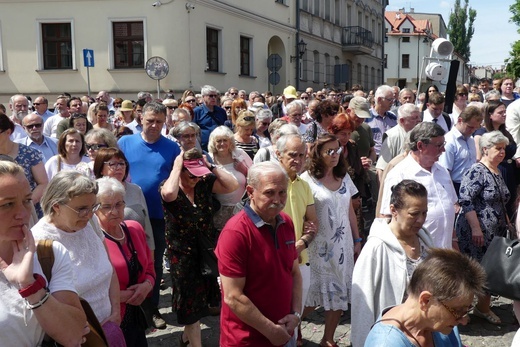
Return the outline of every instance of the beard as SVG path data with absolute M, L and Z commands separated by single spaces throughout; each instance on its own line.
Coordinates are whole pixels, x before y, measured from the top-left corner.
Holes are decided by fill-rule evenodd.
M 15 118 L 19 121 L 20 125 L 24 117 L 28 115 L 28 111 L 26 111 L 20 110 L 22 111 L 15 112 L 14 114 Z

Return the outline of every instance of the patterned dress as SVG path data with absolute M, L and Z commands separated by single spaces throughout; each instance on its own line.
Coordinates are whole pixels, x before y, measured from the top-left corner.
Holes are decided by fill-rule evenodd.
M 460 193 L 460 203 L 462 210 L 456 222 L 456 231 L 459 242 L 460 251 L 480 261 L 484 255 L 495 234 L 502 235 L 505 231 L 506 224 L 505 213 L 502 203 L 501 196 L 505 204 L 510 198 L 510 193 L 501 175 L 490 172 L 483 164 L 476 163 L 465 173 L 461 182 Z M 472 241 L 472 235 L 471 228 L 464 214 L 470 211 L 475 211 L 477 215 L 484 237 L 484 247 L 479 247 L 475 246 Z M 495 183 L 495 179 L 499 186 Z
M 38 164 L 43 162 L 43 156 L 41 152 L 28 146 L 22 144 L 18 144 L 19 148 L 18 154 L 15 159 L 16 163 L 20 165 L 24 169 L 24 173 L 29 182 L 32 191 L 37 185 L 34 179 L 31 169 Z
M 315 200 L 315 206 L 319 224 L 319 230 L 314 240 L 308 247 L 311 276 L 311 281 L 306 306 L 323 306 L 325 310 L 348 310 L 348 304 L 351 299 L 352 275 L 354 264 L 354 246 L 349 216 L 351 197 L 358 192 L 348 174 L 343 178 L 340 188 L 335 191 L 331 191 L 310 175 L 308 171 L 301 175 L 302 179 L 309 183 Z
M 212 202 L 212 188 L 217 176 L 209 175 L 201 179 L 195 187 L 194 204 L 192 204 L 180 188 L 176 200 L 171 202 L 162 201 L 166 225 L 167 256 L 170 260 L 171 266 L 170 272 L 172 280 L 172 309 L 177 312 L 178 323 L 184 325 L 193 324 L 201 318 L 208 315 L 208 306 L 211 302 L 213 307 L 220 299 L 220 295 L 217 282 L 203 277 L 197 247 L 197 231 L 207 233 L 210 238 L 217 239 L 216 230 L 213 224 L 214 208 Z

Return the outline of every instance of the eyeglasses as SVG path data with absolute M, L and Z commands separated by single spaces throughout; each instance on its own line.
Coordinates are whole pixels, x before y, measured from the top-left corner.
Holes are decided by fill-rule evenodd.
M 71 117 L 71 119 L 81 119 L 79 118 L 87 119 L 87 116 L 84 114 L 79 114 L 75 113 L 77 114 L 72 114 Z
M 457 95 L 461 97 L 464 96 L 466 96 L 467 98 L 468 94 L 466 93 L 458 93 Z
M 268 122 L 262 122 L 262 125 L 264 126 L 268 126 L 272 123 Z
M 185 102 L 189 103 L 196 102 L 196 100 L 195 99 L 191 99 L 189 100 L 185 100 Z
M 455 319 L 457 321 L 467 316 L 471 310 L 471 308 L 459 310 L 457 311 L 444 303 L 442 301 L 438 300 L 440 304 L 446 308 L 452 315 Z
M 238 95 L 238 93 L 228 93 L 231 95 Z
M 120 201 L 113 205 L 107 205 L 109 204 L 104 205 L 100 205 L 99 209 L 103 214 L 107 214 L 114 211 L 118 211 L 126 206 L 126 204 L 124 201 Z
M 230 106 L 225 106 L 224 109 L 229 110 L 233 107 Z
M 125 168 L 127 165 L 127 163 L 123 161 L 121 162 L 104 162 L 104 164 L 107 164 L 111 170 L 115 170 L 119 168 Z
M 98 203 L 91 207 L 87 208 L 81 208 L 77 210 L 73 208 L 66 204 L 62 205 L 67 207 L 77 213 L 79 218 L 84 218 L 88 216 L 89 214 L 94 213 L 100 208 L 100 204 Z
M 389 102 L 393 102 L 396 100 L 393 98 L 387 98 L 385 97 L 384 99 Z
M 121 107 L 121 104 L 113 104 L 114 107 L 119 108 Z
M 207 96 L 211 98 L 215 98 L 218 96 L 215 94 L 208 94 Z
M 177 109 L 179 107 L 177 106 L 166 106 L 168 109 L 173 110 Z
M 201 177 L 198 176 L 194 176 L 196 175 L 191 174 L 191 172 L 189 172 L 189 170 L 185 168 L 182 169 L 182 170 L 187 172 L 189 178 L 193 180 Z
M 438 149 L 440 149 L 444 147 L 446 143 L 446 141 L 442 142 L 441 144 L 427 143 L 427 145 L 431 145 L 437 148 Z
M 182 134 L 180 137 L 183 139 L 187 139 L 196 138 L 196 134 Z
M 101 148 L 106 148 L 109 146 L 105 144 L 86 144 L 87 150 L 91 150 L 96 151 L 100 149 Z
M 24 127 L 27 129 L 31 129 L 36 128 L 38 129 L 42 127 L 42 123 L 35 123 L 33 124 L 25 125 Z
M 34 106 L 38 106 L 46 103 L 33 103 Z
M 301 97 L 300 99 L 304 100 L 308 100 L 310 98 L 308 97 Z
M 342 147 L 340 147 L 336 149 L 330 149 L 325 152 L 326 155 L 330 156 L 337 155 L 335 154 L 339 155 L 342 151 Z
M 243 120 L 248 121 L 254 121 L 255 119 L 255 117 L 251 116 L 250 116 L 243 117 Z

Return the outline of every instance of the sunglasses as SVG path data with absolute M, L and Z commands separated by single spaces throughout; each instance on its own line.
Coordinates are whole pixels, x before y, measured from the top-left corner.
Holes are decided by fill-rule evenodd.
M 336 149 L 330 149 L 325 152 L 328 156 L 332 156 L 338 154 L 340 154 L 342 151 L 342 147 L 340 147 Z
M 182 170 L 187 172 L 189 178 L 191 179 L 195 179 L 199 178 L 199 177 L 192 174 L 191 175 L 191 171 L 190 173 L 189 170 L 185 168 L 182 169 Z
M 106 164 L 113 170 L 121 168 L 125 168 L 127 166 L 126 162 L 104 162 L 104 164 Z
M 307 100 L 310 98 L 308 97 L 301 97 L 302 100 Z
M 195 99 L 191 99 L 189 100 L 184 101 L 188 103 L 196 102 L 196 100 Z
M 243 120 L 248 121 L 253 121 L 256 119 L 252 116 L 247 116 L 243 118 Z
M 38 129 L 42 127 L 42 123 L 37 123 L 33 124 L 25 125 L 26 130 L 27 129 L 31 129 L 36 128 Z
M 207 96 L 211 98 L 215 98 L 218 96 L 215 94 L 208 94 Z
M 38 106 L 43 104 L 45 103 L 33 103 L 34 106 Z
M 104 144 L 87 144 L 86 147 L 88 150 L 92 150 L 96 151 L 100 149 L 101 148 L 108 148 L 108 145 Z
M 238 95 L 238 93 L 230 93 L 230 95 Z
M 225 106 L 224 109 L 229 110 L 233 107 L 230 106 Z
M 179 107 L 177 106 L 166 106 L 168 109 L 173 110 L 177 109 Z

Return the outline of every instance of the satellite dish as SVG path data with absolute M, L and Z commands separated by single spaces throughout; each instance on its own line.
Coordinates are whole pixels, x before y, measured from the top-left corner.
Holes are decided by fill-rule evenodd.
M 428 64 L 425 71 L 427 77 L 434 81 L 440 81 L 442 80 L 446 77 L 447 73 L 447 69 L 440 64 L 435 62 L 431 62 L 433 63 Z
M 147 74 L 151 78 L 155 80 L 160 80 L 165 78 L 168 74 L 169 70 L 169 66 L 166 60 L 161 57 L 155 56 L 147 60 L 145 69 Z
M 438 38 L 433 42 L 432 47 L 433 51 L 439 55 L 442 56 L 448 56 L 452 54 L 454 49 L 453 44 L 449 41 L 443 38 Z

